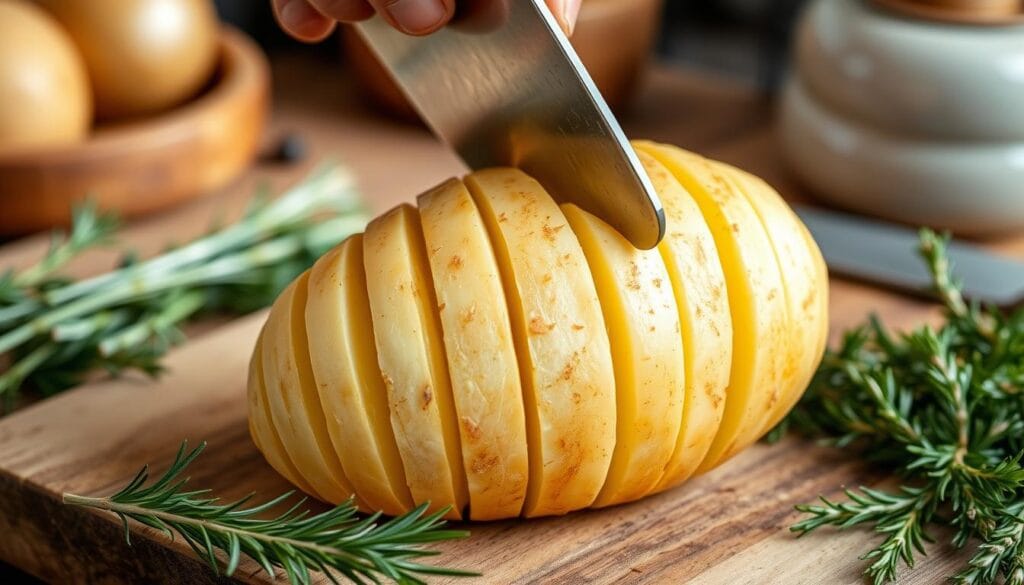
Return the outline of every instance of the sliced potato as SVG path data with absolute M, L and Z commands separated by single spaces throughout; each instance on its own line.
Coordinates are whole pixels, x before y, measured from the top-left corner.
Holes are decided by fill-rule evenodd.
M 468 500 L 466 476 L 463 468 L 456 410 L 454 406 L 440 323 L 417 209 L 402 204 L 369 224 L 364 237 L 364 263 L 380 373 L 388 395 L 391 420 L 410 490 L 415 502 L 430 502 L 432 511 L 450 507 L 447 518 L 460 519 Z
M 638 155 L 661 198 L 666 213 L 667 231 L 659 249 L 669 274 L 679 313 L 685 368 L 685 395 L 681 425 L 674 452 L 665 468 L 657 489 L 666 489 L 679 484 L 691 477 L 706 455 L 718 430 L 724 412 L 732 362 L 733 328 L 725 277 L 713 237 L 696 202 L 669 171 L 652 156 L 641 150 Z
M 248 383 L 249 411 L 249 423 L 250 433 L 259 450 L 263 453 L 269 464 L 282 476 L 305 493 L 313 493 L 313 489 L 297 470 L 288 456 L 277 432 L 270 421 L 270 415 L 266 402 L 267 401 L 262 369 L 262 331 L 250 361 Z
M 301 276 L 285 290 L 275 303 L 264 331 L 262 353 L 264 375 L 271 418 L 289 457 L 320 499 L 333 503 L 345 502 L 354 492 L 344 473 L 329 438 L 323 413 L 309 370 L 308 359 L 304 367 L 295 351 L 297 344 L 305 345 L 304 325 L 302 316 L 308 272 Z
M 327 417 L 327 428 L 346 475 L 355 489 L 373 509 L 394 516 L 414 506 L 391 425 L 387 393 L 379 373 L 363 263 L 363 239 L 360 235 L 352 237 L 320 259 L 310 272 L 305 318 L 312 369 L 320 399 Z
M 504 283 L 524 393 L 529 455 L 529 477 L 524 516 L 560 515 L 593 504 L 605 481 L 615 444 L 616 414 L 614 379 L 609 343 L 594 284 L 580 244 L 557 205 L 537 182 L 517 169 L 493 169 L 470 174 L 465 181 L 487 225 Z
M 570 204 L 560 207 L 538 182 L 516 169 L 489 169 L 447 182 L 419 196 L 420 211 L 405 204 L 372 221 L 365 234 L 345 241 L 287 289 L 273 308 L 250 368 L 250 433 L 271 464 L 301 489 L 333 502 L 356 490 L 362 507 L 397 514 L 429 501 L 435 510 L 451 506 L 448 517 L 480 520 L 553 515 L 630 501 L 677 485 L 721 463 L 768 431 L 798 400 L 822 355 L 828 332 L 827 270 L 809 232 L 769 185 L 735 169 L 668 146 L 638 141 L 634 146 L 665 206 L 668 234 L 655 251 L 638 251 L 603 221 Z
M 729 177 L 752 204 L 769 235 L 781 272 L 792 276 L 783 280 L 786 301 L 788 308 L 790 338 L 787 343 L 777 349 L 787 354 L 783 372 L 782 395 L 770 412 L 762 434 L 771 430 L 797 402 L 809 383 L 820 361 L 823 347 L 819 342 L 821 338 L 822 321 L 827 321 L 827 297 L 819 279 L 798 276 L 817 273 L 818 266 L 802 230 L 803 226 L 791 209 L 776 192 L 760 179 L 734 167 L 716 162 L 716 168 Z
M 486 520 L 520 515 L 525 497 L 528 475 L 527 443 L 522 391 L 506 300 L 492 246 L 482 219 L 467 189 L 461 181 L 453 179 L 419 197 L 420 215 L 441 321 L 455 405 L 458 412 L 462 454 L 470 496 L 470 513 L 473 520 Z
M 732 366 L 724 416 L 718 432 L 698 472 L 706 471 L 755 441 L 759 437 L 771 411 L 781 398 L 780 386 L 782 365 L 778 350 L 786 341 L 787 314 L 781 278 L 771 243 L 751 204 L 716 172 L 707 160 L 688 152 L 651 143 L 640 143 L 639 147 L 656 158 L 670 170 L 697 202 L 714 237 L 726 279 L 734 332 Z
M 639 251 L 607 224 L 574 205 L 563 205 L 562 209 L 583 249 L 594 279 L 611 345 L 617 401 L 617 438 L 606 482 L 593 505 L 600 508 L 637 499 L 654 489 L 675 449 L 684 405 L 684 362 L 678 310 L 665 264 L 657 250 Z

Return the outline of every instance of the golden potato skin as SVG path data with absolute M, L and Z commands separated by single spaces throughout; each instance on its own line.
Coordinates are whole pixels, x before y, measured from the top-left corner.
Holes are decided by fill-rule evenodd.
M 75 143 L 86 138 L 92 119 L 92 101 L 84 62 L 70 37 L 52 17 L 37 7 L 20 0 L 0 0 L 0 154 L 32 150 Z
M 34 0 L 61 22 L 73 39 L 84 57 L 93 89 L 97 116 L 106 119 L 120 119 L 148 115 L 173 107 L 191 98 L 208 83 L 215 70 L 218 53 L 218 20 L 212 0 Z
M 451 180 L 421 196 L 421 211 L 406 205 L 381 216 L 367 233 L 364 272 L 340 281 L 302 275 L 284 296 L 300 303 L 312 297 L 322 304 L 289 308 L 314 325 L 307 339 L 268 340 L 282 334 L 284 303 L 278 303 L 260 337 L 262 377 L 250 382 L 251 433 L 272 464 L 300 487 L 332 502 L 354 495 L 360 503 L 379 501 L 382 492 L 412 495 L 412 502 L 390 498 L 387 513 L 401 512 L 425 501 L 429 486 L 451 510 L 448 517 L 477 520 L 558 515 L 584 508 L 620 504 L 671 488 L 718 465 L 767 432 L 795 404 L 820 361 L 827 336 L 828 277 L 819 250 L 795 214 L 768 185 L 740 171 L 669 146 L 635 142 L 668 211 L 668 236 L 655 253 L 636 252 L 600 220 L 572 207 L 559 207 L 541 186 L 517 169 L 492 169 Z M 266 397 L 275 405 L 274 388 L 303 395 L 308 410 L 319 390 L 321 413 L 307 413 L 311 420 L 338 426 L 356 420 L 365 436 L 397 438 L 408 485 L 395 485 L 404 476 L 393 473 L 370 489 L 337 476 L 326 495 L 323 462 L 346 461 L 374 450 L 338 438 L 360 436 L 342 429 L 317 430 L 318 441 L 302 440 L 296 428 L 280 427 L 286 416 L 267 416 Z M 376 339 L 376 365 L 363 361 L 350 372 L 327 366 L 334 347 L 349 347 L 359 328 L 363 344 Z M 290 345 L 300 358 L 313 354 L 317 372 L 335 372 L 315 379 L 272 370 L 290 362 L 269 360 L 268 347 Z M 349 388 L 389 394 L 376 400 L 392 409 L 390 423 L 380 414 L 334 412 L 339 408 L 362 408 L 359 401 L 341 401 L 331 393 Z M 367 301 L 350 302 L 353 283 L 365 288 L 373 322 L 367 316 Z M 397 214 L 404 218 L 403 230 L 380 228 Z M 423 387 L 428 377 L 430 397 L 395 390 Z M 724 242 L 748 255 L 718 253 Z M 746 380 L 741 388 L 730 388 L 730 373 Z M 324 258 L 332 259 L 353 245 L 347 242 Z M 313 295 L 295 292 L 295 286 L 317 287 Z M 349 286 L 345 295 L 324 287 Z M 271 384 L 280 377 L 292 384 Z

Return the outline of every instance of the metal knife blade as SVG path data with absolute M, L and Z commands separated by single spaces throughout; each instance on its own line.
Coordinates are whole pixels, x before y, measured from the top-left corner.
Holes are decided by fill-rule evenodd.
M 929 272 L 917 253 L 919 241 L 916 230 L 898 225 L 839 212 L 804 206 L 795 206 L 796 211 L 811 232 L 818 244 L 831 271 L 837 274 L 915 294 L 927 294 L 931 283 Z M 953 241 L 948 250 L 954 273 L 964 284 L 964 294 L 967 298 L 1002 307 L 1012 307 L 1024 301 L 1024 262 L 999 256 L 974 245 Z
M 662 205 L 636 154 L 564 34 L 542 0 L 514 0 L 507 3 L 507 18 L 497 27 L 485 32 L 465 30 L 453 25 L 426 37 L 412 37 L 396 31 L 378 16 L 356 27 L 432 130 L 457 151 L 470 168 L 517 166 L 533 176 L 559 201 L 574 203 L 605 220 L 640 249 L 654 248 L 664 235 L 665 221 Z

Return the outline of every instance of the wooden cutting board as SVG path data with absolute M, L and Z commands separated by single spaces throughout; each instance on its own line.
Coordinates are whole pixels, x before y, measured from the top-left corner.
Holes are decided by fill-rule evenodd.
M 163 469 L 183 439 L 211 444 L 190 472 L 195 484 L 228 498 L 254 491 L 269 497 L 289 488 L 256 451 L 246 432 L 244 391 L 248 354 L 265 314 L 261 313 L 228 323 L 220 322 L 197 328 L 190 341 L 169 355 L 167 375 L 155 382 L 134 377 L 91 384 L 34 405 L 0 421 L 0 559 L 49 581 L 95 583 L 219 582 L 183 545 L 136 526 L 132 549 L 126 546 L 119 526 L 110 516 L 61 505 L 60 493 L 106 494 L 125 483 L 144 463 Z M 789 440 L 774 447 L 757 445 L 723 467 L 676 490 L 634 504 L 557 519 L 470 525 L 471 539 L 439 545 L 444 554 L 436 562 L 482 572 L 479 583 L 831 583 L 860 583 L 864 563 L 856 559 L 876 537 L 863 529 L 837 534 L 826 531 L 797 540 L 786 529 L 798 516 L 792 507 L 821 495 L 838 496 L 842 486 L 875 485 L 888 480 L 878 471 L 812 443 Z M 310 143 L 314 161 L 329 155 L 351 166 L 376 211 L 413 198 L 418 191 L 462 170 L 457 160 L 422 129 L 385 120 L 363 109 L 337 65 L 291 59 L 275 63 L 277 101 L 271 137 L 299 131 Z M 771 133 L 770 105 L 748 90 L 696 74 L 659 70 L 652 75 L 626 124 L 629 134 L 674 143 L 758 172 L 794 199 L 800 194 L 781 166 Z M 260 166 L 222 195 L 129 226 L 124 240 L 147 254 L 202 231 L 214 215 L 236 213 L 256 183 L 288 184 L 313 163 L 293 167 Z M 834 331 L 859 323 L 872 310 L 892 324 L 910 325 L 936 316 L 933 306 L 837 279 L 831 288 Z M 939 544 L 904 583 L 937 583 L 964 560 L 964 555 Z M 42 252 L 46 239 L 39 237 L 0 246 L 0 267 L 25 264 Z M 108 267 L 114 254 L 95 253 L 73 267 L 74 273 L 87 274 Z M 244 582 L 267 582 L 252 563 L 243 565 L 235 577 Z M 1024 253 L 1024 241 L 997 245 L 1010 252 Z

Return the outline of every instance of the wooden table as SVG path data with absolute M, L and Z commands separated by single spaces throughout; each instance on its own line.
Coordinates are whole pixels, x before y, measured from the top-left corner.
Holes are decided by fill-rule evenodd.
M 210 447 L 193 468 L 193 482 L 230 498 L 254 490 L 269 496 L 288 488 L 266 464 L 248 439 L 245 421 L 245 371 L 250 347 L 265 314 L 204 327 L 167 359 L 168 373 L 157 383 L 133 377 L 91 384 L 23 410 L 0 421 L 0 559 L 54 582 L 217 582 L 210 572 L 179 543 L 137 528 L 134 549 L 125 547 L 119 526 L 108 516 L 65 507 L 58 500 L 63 491 L 99 495 L 121 485 L 144 463 L 165 465 L 183 439 L 210 441 Z M 786 531 L 797 516 L 792 507 L 822 494 L 837 496 L 842 486 L 873 485 L 887 480 L 879 472 L 834 451 L 791 439 L 775 447 L 756 446 L 721 468 L 674 491 L 628 505 L 556 519 L 471 525 L 471 539 L 442 545 L 440 562 L 483 572 L 482 583 L 682 583 L 860 583 L 863 563 L 856 558 L 876 537 L 863 529 L 840 534 L 826 531 L 797 540 Z M 223 194 L 129 226 L 123 239 L 145 253 L 203 231 L 211 217 L 225 209 L 235 214 L 257 183 L 284 186 L 326 156 L 343 161 L 356 173 L 368 200 L 377 211 L 410 199 L 422 189 L 462 170 L 458 161 L 420 128 L 390 121 L 365 110 L 336 64 L 283 59 L 276 63 L 276 107 L 269 137 L 298 131 L 311 143 L 311 160 L 295 167 L 261 165 Z M 654 73 L 625 124 L 630 134 L 674 143 L 759 173 L 794 200 L 802 196 L 779 161 L 771 127 L 771 105 L 744 88 L 704 76 L 661 69 Z M 934 306 L 837 279 L 832 284 L 832 314 L 835 332 L 860 322 L 872 310 L 893 324 L 908 325 L 936 316 Z M 939 544 L 905 583 L 937 583 L 964 559 L 964 555 Z M 37 236 L 0 247 L 0 267 L 25 264 L 42 252 L 46 239 Z M 95 252 L 74 266 L 77 275 L 107 268 L 114 255 Z M 244 582 L 266 580 L 248 563 L 235 575 Z M 996 248 L 1024 254 L 1024 240 L 997 244 Z

